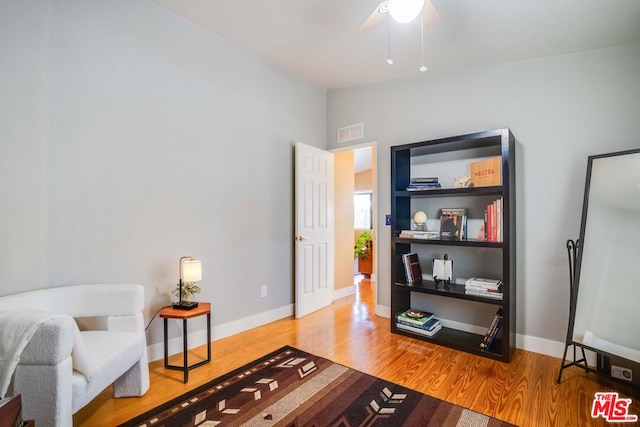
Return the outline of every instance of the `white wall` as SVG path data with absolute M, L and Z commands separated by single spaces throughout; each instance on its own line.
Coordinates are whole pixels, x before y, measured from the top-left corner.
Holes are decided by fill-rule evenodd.
M 505 127 L 510 127 L 517 141 L 517 311 L 517 333 L 530 338 L 541 338 L 540 342 L 564 342 L 568 318 L 569 294 L 566 240 L 578 238 L 587 160 L 588 155 L 640 147 L 640 86 L 640 45 L 623 47 L 501 65 L 467 69 L 445 73 L 429 73 L 423 77 L 328 91 L 328 135 L 336 135 L 337 128 L 362 121 L 367 131 L 366 138 L 378 142 L 378 241 L 380 258 L 378 287 L 379 311 L 390 310 L 390 263 L 382 261 L 390 258 L 390 229 L 384 225 L 384 215 L 390 212 L 390 191 L 389 146 Z M 328 147 L 337 147 L 336 141 L 331 139 Z
M 63 284 L 128 281 L 143 283 L 146 291 L 146 320 L 169 300 L 169 293 L 177 281 L 179 256 L 193 254 L 203 262 L 202 300 L 212 301 L 214 326 L 287 308 L 293 303 L 292 262 L 292 164 L 294 140 L 323 148 L 326 140 L 326 91 L 290 75 L 254 55 L 146 1 L 70 1 L 5 1 L 0 8 L 2 57 L 0 112 L 9 125 L 0 128 L 2 219 L 0 294 Z M 149 335 L 149 343 L 161 342 L 161 322 L 156 321 Z M 268 285 L 268 297 L 260 299 L 260 285 Z M 189 329 L 204 328 L 203 320 Z
M 30 2 L 17 1 L 4 1 L 0 7 L 0 109 L 0 295 L 21 289 L 40 287 L 44 280 L 45 246 L 44 220 L 45 216 L 45 148 L 46 118 L 45 101 L 47 89 L 46 82 L 47 63 L 46 58 L 46 36 L 49 20 L 46 4 Z

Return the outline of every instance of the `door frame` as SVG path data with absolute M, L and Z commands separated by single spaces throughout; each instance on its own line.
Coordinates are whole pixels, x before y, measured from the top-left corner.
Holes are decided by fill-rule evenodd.
M 374 199 L 372 219 L 373 231 L 375 237 L 374 254 L 374 264 L 371 279 L 376 285 L 374 288 L 375 300 L 376 308 L 379 304 L 378 297 L 378 276 L 379 250 L 378 215 L 379 198 L 378 181 L 378 145 L 376 141 L 372 141 L 353 145 L 347 145 L 330 149 L 327 151 L 334 153 L 352 151 L 359 149 L 372 147 L 374 150 L 372 173 L 373 195 Z M 334 186 L 339 185 L 338 183 L 334 183 Z

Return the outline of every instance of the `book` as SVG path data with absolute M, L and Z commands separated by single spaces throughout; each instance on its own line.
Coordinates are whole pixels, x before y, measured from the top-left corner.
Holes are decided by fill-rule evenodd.
M 402 230 L 399 235 L 400 238 L 423 239 L 439 239 L 439 232 L 435 231 L 431 231 L 409 230 Z
M 502 322 L 503 312 L 502 308 L 499 308 L 493 318 L 491 323 L 486 332 L 482 342 L 481 341 L 480 347 L 484 349 L 488 349 L 496 335 L 499 328 Z
M 489 290 L 502 291 L 503 284 L 501 280 L 495 279 L 489 279 L 472 277 L 465 281 L 465 288 L 483 290 Z
M 439 183 L 412 183 L 407 187 L 407 191 L 419 191 L 424 190 L 437 189 L 441 188 L 441 184 Z
M 407 324 L 420 327 L 424 326 L 432 320 L 434 319 L 434 314 L 429 312 L 420 311 L 420 310 L 409 309 L 397 315 L 397 320 Z
M 410 183 L 412 184 L 425 183 L 438 183 L 440 178 L 436 177 L 414 177 L 410 179 Z
M 503 240 L 504 217 L 503 208 L 503 198 L 495 200 L 485 207 L 484 214 L 485 241 L 491 241 L 502 242 Z
M 501 157 L 498 156 L 470 163 L 470 170 L 471 184 L 473 187 L 496 186 L 502 185 L 501 178 Z
M 466 208 L 442 208 L 440 214 L 440 239 L 465 239 L 466 221 Z
M 405 320 L 410 323 L 418 326 L 422 326 L 435 317 L 433 313 L 420 310 L 413 309 L 409 309 L 405 311 L 397 314 L 397 319 L 401 320 Z
M 476 277 L 471 277 L 465 281 L 465 284 L 474 284 L 490 286 L 497 286 L 502 283 L 502 281 L 498 279 L 491 279 Z
M 485 344 L 484 349 L 487 350 L 490 348 L 493 343 L 502 324 L 503 320 L 503 316 L 499 316 L 495 325 L 490 334 L 486 343 Z
M 427 331 L 431 331 L 438 327 L 440 323 L 439 319 L 435 318 L 436 317 L 432 318 L 422 325 L 418 325 L 408 322 L 404 319 L 400 317 L 397 318 L 397 323 L 406 325 L 421 329 Z
M 436 333 L 442 329 L 442 325 L 440 325 L 440 324 L 430 331 L 426 331 L 426 330 L 399 323 L 396 323 L 398 329 L 399 329 L 411 332 L 425 336 L 430 337 L 431 337 L 436 334 Z
M 466 289 L 464 294 L 478 296 L 494 299 L 501 300 L 503 299 L 503 293 L 497 292 L 481 291 L 477 291 Z
M 409 283 L 417 283 L 422 281 L 422 273 L 417 253 L 408 253 L 402 255 L 407 281 Z

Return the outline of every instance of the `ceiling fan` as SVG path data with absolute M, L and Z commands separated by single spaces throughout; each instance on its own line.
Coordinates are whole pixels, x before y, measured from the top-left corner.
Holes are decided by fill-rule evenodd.
M 373 12 L 361 26 L 360 31 L 369 31 L 377 26 L 388 16 L 401 23 L 406 23 L 415 19 L 420 15 L 421 55 L 421 65 L 418 71 L 423 72 L 427 71 L 424 61 L 424 28 L 430 25 L 438 19 L 439 15 L 429 0 L 383 0 L 376 8 Z M 394 62 L 391 57 L 391 30 L 389 24 L 388 31 L 388 54 L 386 63 L 392 66 Z
M 421 14 L 421 23 L 425 26 L 430 25 L 438 19 L 439 15 L 429 0 L 383 0 L 376 8 L 363 24 L 361 25 L 360 30 L 365 31 L 371 30 L 377 26 L 388 16 L 401 23 L 410 22 Z

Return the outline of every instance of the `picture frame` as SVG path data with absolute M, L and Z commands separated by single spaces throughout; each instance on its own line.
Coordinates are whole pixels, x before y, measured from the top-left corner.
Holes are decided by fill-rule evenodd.
M 467 212 L 466 208 L 442 208 L 440 212 L 440 239 L 445 240 L 460 240 L 466 238 L 466 226 Z

